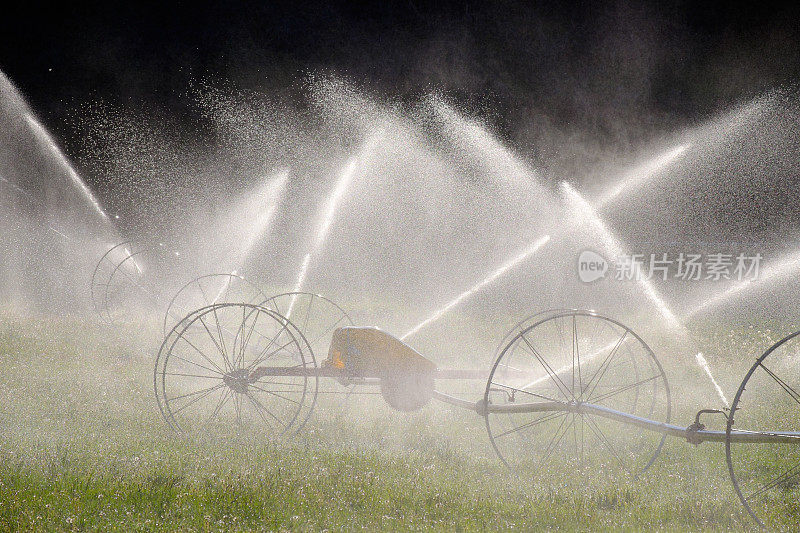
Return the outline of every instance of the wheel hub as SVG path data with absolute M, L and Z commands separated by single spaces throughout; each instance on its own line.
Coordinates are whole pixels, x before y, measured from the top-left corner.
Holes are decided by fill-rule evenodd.
M 249 371 L 246 369 L 239 369 L 228 373 L 223 376 L 224 383 L 235 392 L 242 394 L 247 393 L 249 382 Z

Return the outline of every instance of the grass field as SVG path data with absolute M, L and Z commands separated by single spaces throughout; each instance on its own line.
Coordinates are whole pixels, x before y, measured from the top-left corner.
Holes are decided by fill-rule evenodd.
M 392 412 L 377 396 L 365 397 L 347 406 L 323 405 L 303 434 L 279 442 L 236 433 L 180 437 L 168 430 L 160 417 L 152 393 L 153 338 L 143 328 L 112 329 L 82 322 L 4 313 L 0 324 L 0 530 L 370 530 L 524 530 L 547 529 L 586 530 L 681 530 L 753 528 L 729 483 L 722 445 L 708 443 L 696 448 L 682 441 L 669 440 L 656 464 L 638 479 L 615 475 L 612 468 L 581 472 L 568 465 L 551 465 L 547 472 L 511 474 L 495 457 L 486 435 L 483 419 L 469 412 L 434 403 L 411 415 Z M 751 356 L 765 346 L 771 334 L 748 330 L 705 334 L 721 354 L 748 341 Z M 690 423 L 693 410 L 708 403 L 708 392 L 693 394 L 675 385 L 676 423 Z M 752 358 L 739 361 L 718 356 L 714 361 L 730 394 Z M 786 528 L 791 530 L 797 517 L 786 516 Z M 666 373 L 680 372 L 680 363 Z

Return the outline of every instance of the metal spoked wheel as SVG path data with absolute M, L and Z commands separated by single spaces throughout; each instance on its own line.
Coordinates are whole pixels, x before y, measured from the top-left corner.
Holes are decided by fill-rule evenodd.
M 558 311 L 545 314 L 513 335 L 494 363 L 485 389 L 486 425 L 492 445 L 503 462 L 514 470 L 526 469 L 541 475 L 557 459 L 571 468 L 588 466 L 605 473 L 614 468 L 635 476 L 648 468 L 660 453 L 666 435 L 653 432 L 633 432 L 622 423 L 592 414 L 563 410 L 523 412 L 493 412 L 491 407 L 521 404 L 584 403 L 668 423 L 671 411 L 670 391 L 664 371 L 649 346 L 632 330 L 619 322 L 588 311 Z
M 339 327 L 352 326 L 353 322 L 350 316 L 339 305 L 327 298 L 317 294 L 305 292 L 290 292 L 273 296 L 263 301 L 261 305 L 289 318 L 305 335 L 314 353 L 318 357 L 323 358 L 327 355 L 333 331 Z
M 166 335 L 174 325 L 191 311 L 210 305 L 225 303 L 244 303 L 257 304 L 264 301 L 267 297 L 258 287 L 240 275 L 232 273 L 217 273 L 196 277 L 184 285 L 177 291 L 168 304 L 163 321 L 163 330 Z
M 143 255 L 148 249 L 127 241 L 109 248 L 98 261 L 92 274 L 90 289 L 92 304 L 95 311 L 104 321 L 110 324 L 114 324 L 124 317 L 134 307 L 143 300 L 152 300 L 153 296 L 145 285 L 141 263 Z
M 257 304 L 213 304 L 194 311 L 176 324 L 164 340 L 158 355 L 154 372 L 154 388 L 160 410 L 168 424 L 176 431 L 192 433 L 220 430 L 229 431 L 232 425 L 239 431 L 249 431 L 270 436 L 279 436 L 299 431 L 304 426 L 315 406 L 318 388 L 318 377 L 302 372 L 316 368 L 316 361 L 306 339 L 293 323 L 274 311 Z
M 800 432 L 800 336 L 800 330 L 777 342 L 758 358 L 743 380 L 733 401 L 726 434 L 726 456 L 730 475 L 737 494 L 750 515 L 761 525 L 771 530 L 785 528 L 787 523 L 800 523 L 800 442 L 778 442 L 760 443 L 731 441 L 731 431 Z

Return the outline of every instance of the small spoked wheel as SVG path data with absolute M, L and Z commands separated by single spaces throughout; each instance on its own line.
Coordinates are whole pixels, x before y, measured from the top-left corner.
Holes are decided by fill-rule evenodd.
M 318 390 L 318 378 L 314 372 L 316 361 L 307 341 L 295 325 L 277 312 L 255 304 L 214 304 L 194 311 L 178 322 L 166 337 L 158 354 L 154 375 L 154 387 L 160 410 L 168 424 L 176 431 L 191 433 L 219 430 L 228 432 L 233 425 L 237 430 L 277 436 L 302 430 L 314 407 Z
M 494 449 L 505 464 L 514 470 L 546 471 L 554 460 L 572 467 L 590 466 L 606 473 L 612 468 L 635 476 L 648 468 L 659 454 L 665 439 L 662 433 L 634 430 L 620 421 L 601 415 L 607 409 L 662 422 L 669 423 L 671 408 L 669 387 L 664 371 L 650 348 L 636 333 L 621 323 L 588 311 L 570 310 L 545 314 L 531 323 L 525 323 L 509 340 L 495 361 L 488 380 L 484 398 L 486 426 Z
M 97 314 L 106 322 L 113 325 L 123 320 L 129 316 L 131 309 L 136 307 L 141 300 L 154 300 L 154 295 L 145 285 L 141 264 L 143 256 L 149 249 L 126 241 L 109 248 L 101 257 L 96 264 L 92 275 L 90 288 L 92 304 Z
M 736 492 L 747 511 L 760 525 L 770 530 L 787 529 L 787 525 L 800 523 L 800 330 L 777 342 L 758 358 L 743 380 L 733 401 L 726 434 L 726 456 L 730 475 Z M 765 438 L 752 439 L 751 431 L 766 434 Z

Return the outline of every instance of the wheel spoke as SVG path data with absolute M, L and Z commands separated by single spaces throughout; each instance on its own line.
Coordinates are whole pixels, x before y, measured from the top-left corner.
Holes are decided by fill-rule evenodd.
M 546 461 L 550 457 L 553 452 L 558 446 L 566 433 L 568 432 L 569 428 L 572 423 L 565 425 L 569 417 L 565 416 L 552 438 L 545 451 L 545 456 L 538 462 L 542 463 Z M 563 426 L 563 432 L 561 430 Z
M 227 352 L 223 336 L 222 329 L 217 311 L 217 306 L 213 306 L 212 308 L 219 336 L 220 343 L 223 356 L 227 361 Z
M 595 403 L 604 400 L 622 393 L 629 390 L 640 386 L 646 383 L 653 381 L 662 377 L 661 375 L 656 375 L 633 383 L 625 386 L 617 390 L 606 393 L 594 398 L 588 398 L 585 403 Z
M 238 365 L 242 354 L 241 351 L 244 341 L 244 332 L 246 328 L 246 307 L 242 306 L 242 317 L 231 347 L 232 357 L 234 368 L 238 370 Z M 236 349 L 237 339 L 239 343 L 239 350 Z
M 275 342 L 284 332 L 288 332 L 288 326 L 290 323 L 287 319 L 283 318 L 282 322 L 282 326 L 276 335 L 271 339 L 269 343 L 259 354 L 256 359 L 259 363 L 266 359 L 260 359 Z M 292 341 L 288 342 L 290 343 L 285 344 L 277 350 L 279 351 L 286 346 L 288 346 Z M 258 363 L 254 363 L 250 365 L 247 367 L 250 368 Z
M 217 416 L 221 409 L 230 397 L 232 393 L 230 388 L 225 388 L 219 402 L 216 406 L 210 418 L 203 424 L 202 429 L 206 428 Z
M 248 393 L 244 393 L 256 406 L 261 408 L 265 413 L 269 414 L 272 418 L 280 423 L 284 428 L 288 428 L 288 425 L 286 424 L 275 415 L 259 401 Z
M 247 368 L 247 370 L 251 370 L 258 365 L 264 362 L 274 355 L 285 349 L 285 348 L 293 343 L 297 341 L 293 338 L 285 344 L 273 351 L 268 354 L 264 355 L 264 352 L 262 352 L 261 356 L 250 364 Z M 304 366 L 307 364 L 304 362 L 294 366 L 297 367 Z M 295 354 L 287 352 L 293 359 Z
M 250 329 L 250 333 L 247 336 L 246 340 L 242 343 L 241 356 L 240 360 L 238 364 L 243 364 L 244 362 L 245 353 L 247 346 L 248 346 L 254 330 L 259 317 L 261 313 L 257 312 L 256 311 L 254 320 L 252 325 Z
M 219 351 L 222 355 L 225 362 L 226 370 L 229 371 L 233 369 L 223 349 L 212 334 L 208 327 L 203 319 L 202 315 L 198 317 L 205 330 Z
M 223 376 L 213 376 L 194 374 L 177 373 L 171 372 L 164 372 L 163 375 L 168 375 L 182 377 L 207 378 L 205 379 L 223 379 Z
M 543 415 L 531 422 L 518 426 L 511 430 L 506 431 L 500 434 L 494 436 L 494 438 L 502 437 L 512 433 L 518 432 L 535 426 L 540 424 L 567 414 L 567 410 L 563 412 L 549 413 L 550 414 Z
M 212 305 L 213 304 L 208 297 L 208 296 L 205 291 L 202 284 L 201 279 L 197 279 L 196 282 L 197 285 L 200 290 L 203 300 L 204 306 Z
M 224 386 L 224 384 L 220 384 L 216 386 L 206 390 L 204 394 L 197 396 L 189 402 L 176 410 L 171 412 L 173 416 L 177 414 L 185 409 L 190 406 L 209 395 L 212 392 Z M 167 406 L 171 400 L 166 400 Z M 175 400 L 176 398 L 171 399 Z
M 557 387 L 560 385 L 559 390 L 569 399 L 574 399 L 574 398 L 566 386 L 543 357 L 539 354 L 525 336 L 526 335 L 521 335 L 522 339 L 530 349 L 535 357 L 545 369 L 548 374 Z
M 632 474 L 628 466 L 626 465 L 610 442 L 597 424 L 590 416 L 586 416 L 585 419 L 587 424 L 590 428 L 600 439 L 600 440 L 604 445 L 612 454 L 620 464 L 628 473 Z
M 171 398 L 169 398 L 165 401 L 168 403 L 187 397 L 196 395 L 208 391 L 212 391 L 221 387 L 224 384 L 218 384 L 213 386 L 202 389 Z
M 226 373 L 215 363 L 207 356 L 205 355 L 203 351 L 198 348 L 190 341 L 188 339 L 184 334 L 179 338 L 190 346 L 205 360 L 210 364 L 216 368 L 219 373 L 224 374 Z
M 762 362 L 760 365 L 774 381 L 776 381 L 783 390 L 788 393 L 791 398 L 800 405 L 800 395 L 787 383 L 781 379 L 772 371 L 768 368 Z
M 254 405 L 256 412 L 259 416 L 267 425 L 271 430 L 273 427 L 273 425 L 265 415 L 260 408 L 258 403 L 256 403 L 254 399 L 249 395 L 247 395 L 248 400 Z
M 255 389 L 260 391 L 282 399 L 293 403 L 297 405 L 302 405 L 302 403 L 292 399 L 277 393 L 285 391 L 280 391 L 276 392 L 258 387 L 254 385 L 250 385 Z
M 505 388 L 532 396 L 542 399 L 554 402 L 563 403 L 561 400 L 558 400 L 551 397 L 536 393 L 531 392 L 527 390 L 516 388 L 505 384 L 497 383 L 493 381 L 492 384 L 501 387 Z
M 750 500 L 786 482 L 790 479 L 799 475 L 800 473 L 800 464 L 798 464 L 786 471 L 772 482 L 768 484 L 765 484 L 759 489 L 746 496 L 744 500 Z
M 578 337 L 576 318 L 573 314 L 573 330 L 575 357 L 577 365 L 578 381 L 578 397 L 581 397 L 583 392 L 582 373 L 580 355 L 579 335 Z M 573 387 L 573 396 L 575 396 L 574 389 Z
M 306 331 L 307 329 L 309 319 L 311 315 L 311 311 L 313 304 L 315 295 L 312 294 L 309 301 L 306 312 L 305 317 L 303 324 L 302 331 Z
M 184 358 L 178 355 L 173 352 L 171 352 L 170 356 L 187 363 L 220 375 L 221 377 L 225 373 L 218 370 L 220 369 L 215 370 L 195 362 Z
M 611 361 L 618 351 L 619 348 L 625 340 L 628 334 L 627 328 L 625 331 L 609 354 L 598 369 L 592 376 L 587 383 L 586 388 L 588 390 L 590 384 L 594 383 L 586 396 L 591 396 L 608 369 Z M 595 376 L 598 379 L 595 381 Z

